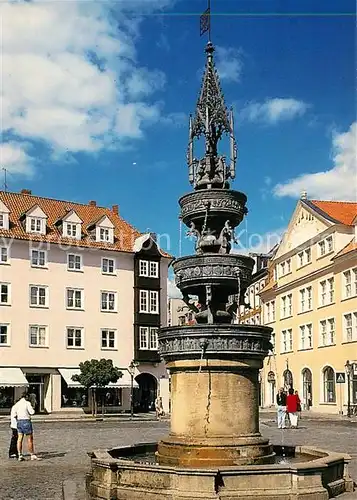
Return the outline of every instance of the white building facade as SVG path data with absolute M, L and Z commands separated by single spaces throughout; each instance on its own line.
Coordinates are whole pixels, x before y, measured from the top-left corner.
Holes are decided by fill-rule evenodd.
M 136 412 L 153 409 L 153 402 L 161 386 L 163 392 L 168 391 L 167 372 L 157 352 L 157 329 L 166 323 L 167 273 L 170 257 L 159 249 L 152 234 L 141 235 L 120 217 L 117 205 L 109 209 L 96 206 L 95 201 L 85 205 L 37 197 L 27 191 L 19 193 L 0 192 L 0 411 L 6 412 L 25 387 L 35 396 L 37 412 L 47 412 L 85 410 L 89 404 L 87 391 L 72 380 L 72 376 L 79 371 L 79 363 L 89 359 L 109 358 L 122 371 L 123 377 L 105 389 L 105 403 L 108 411 L 128 411 L 131 406 L 131 394 L 134 386 L 134 404 Z

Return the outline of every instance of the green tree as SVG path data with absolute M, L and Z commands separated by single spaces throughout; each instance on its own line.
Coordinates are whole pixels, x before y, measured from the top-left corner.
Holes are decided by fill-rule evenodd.
M 104 412 L 103 390 L 110 382 L 114 383 L 124 375 L 118 368 L 113 366 L 112 360 L 108 359 L 92 359 L 79 363 L 80 373 L 72 376 L 72 380 L 79 383 L 84 387 L 92 390 L 92 414 L 97 416 L 98 402 L 98 397 L 100 393 L 102 397 L 102 412 Z

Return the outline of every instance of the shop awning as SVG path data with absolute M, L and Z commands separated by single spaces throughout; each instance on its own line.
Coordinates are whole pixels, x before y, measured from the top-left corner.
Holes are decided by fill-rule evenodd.
M 59 368 L 58 370 L 61 375 L 64 379 L 68 387 L 82 387 L 79 383 L 72 380 L 72 376 L 75 374 L 79 374 L 81 370 L 74 368 Z M 115 383 L 109 383 L 108 388 L 120 388 L 131 387 L 131 378 L 129 373 L 127 370 L 121 369 L 123 376 Z M 133 387 L 138 387 L 137 383 L 134 378 Z
M 8 367 L 0 367 L 0 387 L 25 387 L 29 385 L 27 380 L 25 376 L 20 368 Z

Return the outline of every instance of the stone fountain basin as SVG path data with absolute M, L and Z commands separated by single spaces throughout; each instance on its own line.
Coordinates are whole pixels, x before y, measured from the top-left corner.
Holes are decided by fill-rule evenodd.
M 279 463 L 282 459 L 282 446 L 273 446 L 278 463 L 263 465 L 239 466 L 202 469 L 165 466 L 155 463 L 154 459 L 157 449 L 157 443 L 146 443 L 105 450 L 97 450 L 89 454 L 91 458 L 91 471 L 87 476 L 87 492 L 91 500 L 192 500 L 196 499 L 205 500 L 326 500 L 348 491 L 353 491 L 353 480 L 349 477 L 347 466 L 351 458 L 347 455 L 305 446 L 284 446 L 285 462 Z

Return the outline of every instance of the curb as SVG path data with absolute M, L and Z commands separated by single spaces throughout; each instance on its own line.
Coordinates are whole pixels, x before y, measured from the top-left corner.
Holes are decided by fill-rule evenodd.
M 159 420 L 152 418 L 132 418 L 134 419 L 118 417 L 90 418 L 72 418 L 68 418 L 33 418 L 32 421 L 34 423 L 65 423 L 76 422 L 87 423 L 106 422 L 110 421 L 117 422 L 133 423 L 140 422 L 160 422 Z M 8 418 L 3 418 L 5 419 L 0 419 L 0 425 L 10 425 L 10 422 Z M 165 420 L 162 420 L 162 422 L 169 422 L 169 419 Z

